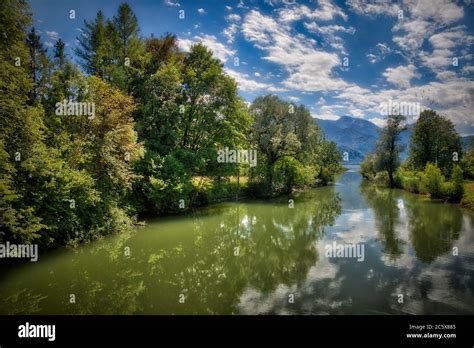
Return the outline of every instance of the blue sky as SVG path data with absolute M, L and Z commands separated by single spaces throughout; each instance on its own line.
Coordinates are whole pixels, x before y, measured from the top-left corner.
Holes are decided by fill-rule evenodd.
M 343 115 L 367 119 L 378 125 L 385 124 L 381 106 L 390 103 L 419 103 L 421 109 L 432 108 L 452 119 L 461 135 L 474 134 L 474 56 L 472 46 L 474 42 L 474 0 L 413 0 L 401 1 L 379 0 L 314 0 L 303 1 L 281 0 L 192 1 L 186 0 L 140 0 L 128 1 L 138 18 L 142 35 L 147 38 L 152 33 L 157 37 L 168 31 L 177 35 L 181 49 L 188 50 L 193 42 L 203 41 L 224 64 L 226 71 L 238 82 L 240 95 L 250 102 L 257 96 L 273 93 L 293 102 L 305 104 L 316 118 L 335 119 Z M 65 0 L 31 0 L 36 27 L 40 30 L 43 41 L 50 47 L 59 36 L 67 43 L 70 54 L 85 19 L 92 20 L 100 9 L 109 17 L 115 15 L 120 0 L 83 1 Z M 68 12 L 75 9 L 76 19 L 70 19 Z M 416 120 L 416 115 L 407 115 L 409 123 Z

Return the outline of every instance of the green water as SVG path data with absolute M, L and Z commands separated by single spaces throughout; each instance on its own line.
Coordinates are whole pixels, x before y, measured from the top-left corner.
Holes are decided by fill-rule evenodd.
M 431 202 L 422 197 L 398 190 L 379 189 L 362 184 L 360 174 L 349 170 L 340 177 L 335 185 L 272 200 L 220 204 L 205 208 L 188 215 L 157 219 L 129 234 L 113 236 L 75 249 L 64 249 L 40 256 L 39 261 L 2 269 L 0 277 L 0 314 L 403 314 L 474 314 L 474 213 L 454 205 Z M 326 257 L 325 246 L 334 242 L 364 245 L 364 260 Z M 294 208 L 289 207 L 288 199 L 294 200 Z M 458 255 L 453 255 L 454 247 L 458 247 Z M 399 303 L 399 294 L 403 294 L 403 303 Z M 72 293 L 76 303 L 70 303 Z

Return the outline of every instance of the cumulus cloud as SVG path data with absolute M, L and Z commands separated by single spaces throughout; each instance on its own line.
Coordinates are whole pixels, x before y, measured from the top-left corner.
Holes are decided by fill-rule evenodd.
M 272 84 L 265 83 L 259 82 L 250 78 L 248 74 L 241 73 L 231 69 L 227 68 L 225 70 L 227 74 L 231 76 L 237 83 L 240 90 L 247 92 L 254 92 L 263 90 L 270 92 L 281 92 L 286 91 L 286 88 L 276 87 Z
M 242 32 L 245 38 L 252 43 L 258 48 L 266 52 L 262 59 L 272 62 L 284 67 L 288 74 L 288 78 L 282 82 L 287 87 L 302 91 L 317 91 L 336 90 L 347 86 L 346 82 L 339 78 L 334 76 L 332 70 L 341 64 L 337 54 L 316 49 L 308 38 L 301 34 L 294 35 L 291 31 L 290 27 L 280 24 L 270 16 L 266 16 L 255 10 L 251 10 L 245 17 L 242 27 Z
M 229 57 L 235 55 L 236 51 L 227 47 L 223 44 L 217 40 L 217 38 L 213 35 L 204 35 L 200 36 L 195 36 L 194 40 L 184 39 L 179 39 L 178 44 L 179 48 L 186 52 L 190 50 L 192 44 L 199 42 L 201 42 L 213 52 L 214 56 L 223 62 L 227 61 Z
M 287 7 L 278 10 L 279 21 L 284 22 L 291 22 L 299 20 L 303 18 L 324 21 L 329 21 L 335 19 L 336 17 L 340 17 L 347 21 L 347 15 L 336 5 L 330 0 L 318 0 L 316 9 L 312 9 L 305 5 L 294 5 Z
M 411 64 L 407 66 L 399 66 L 395 68 L 387 68 L 383 74 L 386 77 L 387 81 L 391 83 L 400 87 L 407 88 L 410 86 L 410 80 L 414 78 L 419 78 L 420 76 L 416 71 L 415 65 Z

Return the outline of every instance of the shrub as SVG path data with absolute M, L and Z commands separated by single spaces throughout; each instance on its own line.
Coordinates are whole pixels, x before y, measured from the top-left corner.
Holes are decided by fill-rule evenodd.
M 425 168 L 422 179 L 422 184 L 431 197 L 436 198 L 442 198 L 442 194 L 441 185 L 443 183 L 444 179 L 440 169 L 434 164 L 428 163 Z
M 452 170 L 451 179 L 449 182 L 442 183 L 441 187 L 441 191 L 442 197 L 451 202 L 460 202 L 462 198 L 464 193 L 463 182 L 463 173 L 461 169 L 458 165 L 455 165 Z
M 396 174 L 396 182 L 399 182 L 400 187 L 410 192 L 415 193 L 420 193 L 420 184 L 421 180 L 419 175 L 416 172 L 403 169 L 399 169 Z
M 376 185 L 385 186 L 390 186 L 390 182 L 389 177 L 387 171 L 381 171 L 376 174 L 373 180 Z
M 374 180 L 376 175 L 377 174 L 375 169 L 376 159 L 374 154 L 369 154 L 363 161 L 360 165 L 361 169 L 360 171 L 362 176 L 366 179 L 370 181 Z

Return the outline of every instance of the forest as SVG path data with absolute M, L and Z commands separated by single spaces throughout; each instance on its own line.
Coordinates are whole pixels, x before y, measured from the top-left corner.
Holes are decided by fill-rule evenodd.
M 66 53 L 66 44 L 59 38 L 50 52 L 45 48 L 41 36 L 32 25 L 33 13 L 25 0 L 3 0 L 0 5 L 0 119 L 0 241 L 39 244 L 43 249 L 89 241 L 107 234 L 127 231 L 144 218 L 182 212 L 223 199 L 234 199 L 239 196 L 268 198 L 313 186 L 327 185 L 341 169 L 341 156 L 334 142 L 327 141 L 305 106 L 292 103 L 273 95 L 259 96 L 250 105 L 239 96 L 237 83 L 224 71 L 222 63 L 199 41 L 187 53 L 179 50 L 176 36 L 170 33 L 157 36 L 143 37 L 135 14 L 128 4 L 122 3 L 113 17 L 107 19 L 100 10 L 95 17 L 85 21 L 72 57 Z M 237 152 L 256 153 L 255 161 L 219 160 L 219 154 L 227 149 Z

